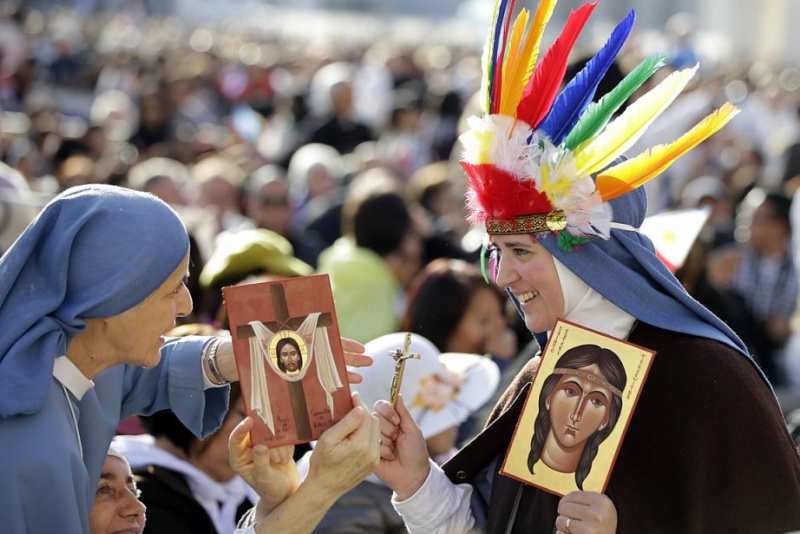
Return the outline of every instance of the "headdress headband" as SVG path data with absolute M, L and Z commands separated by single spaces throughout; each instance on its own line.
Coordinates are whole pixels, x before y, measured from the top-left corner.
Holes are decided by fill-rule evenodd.
M 622 392 L 617 388 L 605 380 L 604 380 L 597 375 L 583 370 L 568 368 L 556 368 L 552 373 L 556 374 L 577 376 L 590 381 L 598 385 L 607 389 L 617 396 L 622 398 Z
M 472 224 L 484 224 L 489 234 L 557 232 L 560 246 L 566 250 L 597 236 L 608 239 L 613 223 L 609 200 L 633 190 L 667 169 L 676 159 L 717 131 L 739 112 L 728 102 L 671 144 L 656 146 L 629 160 L 606 167 L 616 160 L 640 138 L 649 125 L 668 107 L 696 73 L 697 67 L 674 72 L 611 121 L 612 117 L 627 99 L 664 64 L 665 54 L 650 55 L 599 101 L 592 102 L 596 89 L 622 47 L 633 26 L 635 14 L 632 10 L 616 27 L 606 43 L 559 94 L 571 50 L 597 3 L 587 3 L 571 13 L 561 34 L 538 62 L 538 53 L 542 35 L 557 0 L 541 0 L 529 26 L 529 12 L 524 8 L 510 24 L 516 0 L 496 0 L 494 19 L 484 51 L 481 93 L 482 117 L 470 117 L 468 131 L 460 137 L 465 149 L 461 164 L 469 178 L 467 202 Z

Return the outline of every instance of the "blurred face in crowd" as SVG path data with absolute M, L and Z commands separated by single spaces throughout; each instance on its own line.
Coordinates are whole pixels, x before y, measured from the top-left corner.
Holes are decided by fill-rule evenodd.
M 142 100 L 141 104 L 140 119 L 143 124 L 144 125 L 151 128 L 158 128 L 165 122 L 166 116 L 161 97 L 157 94 L 153 93 L 145 96 Z
M 490 286 L 475 290 L 456 328 L 447 340 L 446 352 L 460 352 L 480 354 L 487 352 L 486 347 L 487 341 L 492 333 L 505 330 L 507 325 L 503 312 L 501 300 Z
M 422 262 L 422 243 L 420 238 L 414 233 L 408 233 L 403 239 L 398 250 L 387 255 L 386 258 L 387 263 L 395 274 L 399 284 L 403 287 L 407 287 L 414 275 L 420 270 Z
M 202 187 L 198 204 L 202 207 L 210 206 L 215 208 L 217 215 L 221 216 L 225 213 L 238 210 L 238 192 L 236 187 L 227 180 L 221 177 L 214 177 L 205 182 Z
M 107 455 L 102 469 L 89 519 L 89 534 L 140 534 L 143 530 L 145 523 L 145 506 L 138 500 L 139 493 L 128 463 L 115 456 Z
M 289 198 L 289 185 L 283 181 L 273 181 L 264 185 L 254 197 L 249 199 L 247 215 L 257 223 L 259 227 L 273 231 L 281 235 L 286 236 L 292 214 Z
M 308 191 L 308 197 L 313 198 L 324 195 L 330 192 L 336 185 L 334 180 L 329 170 L 325 165 L 319 164 L 314 165 L 308 170 L 306 183 Z
M 331 97 L 334 113 L 338 116 L 345 116 L 349 115 L 352 105 L 353 99 L 352 88 L 349 83 L 341 82 L 331 88 Z
M 158 197 L 165 202 L 173 206 L 182 205 L 186 203 L 179 185 L 174 179 L 168 176 L 161 176 L 150 180 L 146 185 L 144 190 Z
M 781 254 L 784 252 L 789 234 L 789 230 L 785 221 L 774 214 L 773 207 L 769 201 L 764 201 L 755 209 L 751 219 L 750 230 L 750 242 L 754 249 L 760 253 L 765 254 Z

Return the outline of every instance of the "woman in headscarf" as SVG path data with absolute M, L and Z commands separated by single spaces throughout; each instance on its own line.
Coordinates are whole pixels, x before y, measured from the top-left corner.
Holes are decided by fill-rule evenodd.
M 89 534 L 117 534 L 122 533 L 141 534 L 145 525 L 145 515 L 146 507 L 140 500 L 141 495 L 127 459 L 111 447 L 107 453 L 96 489 L 94 501 L 89 518 Z
M 586 111 L 595 89 L 632 28 L 633 12 L 616 27 L 605 46 L 556 98 L 570 49 L 596 4 L 588 3 L 571 13 L 562 34 L 530 75 L 531 51 L 553 9 L 554 1 L 542 0 L 529 33 L 523 33 L 527 11 L 511 32 L 509 3 L 501 2 L 487 49 L 482 118 L 473 118 L 462 141 L 466 150 L 462 164 L 468 176 L 471 222 L 484 225 L 491 239 L 497 284 L 511 293 L 531 332 L 547 335 L 558 317 L 653 350 L 657 353 L 604 493 L 578 492 L 559 497 L 498 473 L 539 363 L 531 361 L 500 400 L 484 430 L 440 470 L 426 459 L 419 432 L 402 402 L 395 411 L 384 401 L 376 406 L 382 418 L 382 464 L 377 474 L 396 491 L 393 500 L 411 532 L 465 532 L 473 529 L 490 532 L 784 532 L 800 529 L 800 457 L 789 436 L 772 389 L 738 337 L 724 323 L 691 298 L 654 253 L 652 243 L 637 231 L 647 211 L 642 184 L 724 125 L 736 112 L 728 103 L 671 145 L 662 145 L 620 164 L 620 156 L 690 80 L 696 69 L 675 72 L 608 123 L 615 110 L 662 64 L 663 56 L 648 57 L 616 88 Z
M 87 185 L 68 189 L 49 203 L 0 260 L 0 457 L 0 516 L 8 532 L 88 532 L 89 514 L 105 456 L 119 420 L 131 414 L 149 414 L 168 407 L 195 434 L 202 438 L 218 428 L 228 407 L 228 381 L 238 379 L 230 338 L 192 337 L 166 340 L 164 336 L 193 306 L 185 283 L 189 259 L 189 240 L 182 221 L 168 205 L 151 195 L 108 185 Z M 345 343 L 346 351 L 363 352 L 361 344 Z M 365 364 L 362 359 L 349 354 L 349 363 Z
M 88 517 L 105 456 L 119 420 L 129 415 L 171 408 L 191 430 L 202 437 L 218 427 L 227 408 L 228 387 L 214 387 L 237 377 L 231 344 L 222 338 L 198 337 L 167 341 L 163 335 L 193 308 L 185 282 L 188 267 L 189 241 L 185 228 L 175 212 L 156 197 L 113 186 L 89 185 L 68 189 L 49 203 L 0 260 L 0 453 L 0 497 L 4 527 L 11 532 L 88 532 Z M 208 374 L 209 354 L 214 354 L 216 375 Z

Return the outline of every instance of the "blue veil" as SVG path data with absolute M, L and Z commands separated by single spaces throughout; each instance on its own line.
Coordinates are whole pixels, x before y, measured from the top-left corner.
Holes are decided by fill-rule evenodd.
M 156 289 L 177 269 L 189 250 L 188 235 L 180 218 L 168 205 L 154 196 L 119 187 L 93 184 L 69 189 L 52 200 L 0 259 L 0 419 L 39 411 L 46 401 L 55 358 L 64 354 L 71 339 L 86 326 L 84 319 L 112 317 L 140 303 Z
M 655 254 L 652 242 L 638 231 L 612 229 L 610 239 L 594 239 L 572 251 L 565 251 L 558 246 L 556 234 L 550 233 L 539 237 L 539 241 L 548 251 L 588 285 L 617 306 L 641 321 L 660 328 L 711 339 L 719 341 L 731 347 L 752 361 L 750 354 L 741 339 L 721 320 L 687 293 L 685 289 Z M 645 188 L 641 187 L 609 201 L 613 210 L 613 221 L 640 228 L 646 214 L 647 202 Z

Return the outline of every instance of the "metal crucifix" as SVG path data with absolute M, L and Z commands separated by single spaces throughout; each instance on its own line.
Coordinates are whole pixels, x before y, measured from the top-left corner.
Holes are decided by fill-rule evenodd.
M 394 373 L 391 384 L 390 395 L 390 402 L 392 407 L 395 408 L 399 394 L 406 360 L 411 359 L 418 359 L 422 356 L 417 353 L 408 354 L 411 340 L 411 333 L 406 333 L 404 344 L 402 350 L 398 348 L 392 351 L 389 351 L 389 355 L 395 360 L 395 366 Z

